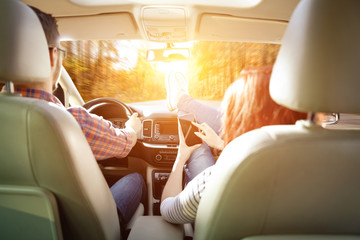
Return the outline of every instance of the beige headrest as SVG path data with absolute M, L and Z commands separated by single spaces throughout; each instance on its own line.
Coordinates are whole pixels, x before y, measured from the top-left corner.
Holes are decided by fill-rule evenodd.
M 18 0 L 1 0 L 0 3 L 0 81 L 4 82 L 9 81 L 21 83 L 30 82 L 39 82 L 46 81 L 50 75 L 50 62 L 48 46 L 45 35 L 40 22 L 33 10 Z
M 306 112 L 345 112 L 360 113 L 360 0 L 303 0 L 299 4 L 293 14 L 283 39 L 281 48 L 273 70 L 270 85 L 270 95 L 278 103 L 291 109 Z

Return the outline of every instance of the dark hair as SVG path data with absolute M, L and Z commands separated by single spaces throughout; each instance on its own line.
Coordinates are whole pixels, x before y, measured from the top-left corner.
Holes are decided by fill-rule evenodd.
M 248 67 L 243 70 L 240 75 L 240 79 L 235 82 L 230 86 L 225 95 L 224 99 L 226 107 L 224 114 L 224 122 L 222 132 L 222 137 L 226 145 L 235 138 L 247 132 L 267 125 L 294 124 L 297 120 L 306 118 L 306 113 L 297 112 L 281 106 L 274 102 L 270 96 L 269 89 L 269 82 L 272 70 L 272 66 L 265 66 L 260 68 Z
M 47 41 L 49 47 L 54 47 L 59 46 L 60 40 L 60 35 L 58 31 L 58 26 L 55 18 L 50 14 L 45 13 L 40 10 L 37 8 L 30 6 L 31 9 L 35 12 L 39 19 L 43 28 Z

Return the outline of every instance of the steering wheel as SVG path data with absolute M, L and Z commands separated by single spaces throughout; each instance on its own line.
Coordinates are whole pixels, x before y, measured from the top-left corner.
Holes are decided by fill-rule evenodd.
M 103 97 L 105 98 L 100 98 L 94 99 L 84 104 L 83 107 L 91 112 L 98 108 L 103 106 L 107 104 L 120 106 L 125 112 L 128 118 L 133 114 L 133 112 L 131 108 L 121 101 L 113 98 L 109 98 Z

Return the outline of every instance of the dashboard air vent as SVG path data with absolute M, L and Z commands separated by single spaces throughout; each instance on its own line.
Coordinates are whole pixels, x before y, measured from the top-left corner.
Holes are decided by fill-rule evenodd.
M 151 138 L 152 136 L 152 120 L 144 120 L 143 123 L 143 137 L 146 137 Z

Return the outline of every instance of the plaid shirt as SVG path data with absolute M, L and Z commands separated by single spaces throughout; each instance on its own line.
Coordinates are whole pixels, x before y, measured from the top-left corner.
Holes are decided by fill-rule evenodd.
M 114 128 L 110 121 L 106 120 L 99 116 L 90 113 L 82 107 L 71 107 L 66 110 L 72 114 L 79 124 L 89 144 L 96 159 L 100 160 L 112 157 L 124 158 L 129 153 L 132 148 L 133 142 L 130 133 L 121 129 Z M 24 97 L 36 98 L 51 102 L 65 108 L 58 98 L 47 92 L 41 90 L 26 88 L 16 88 L 15 91 L 19 93 Z

